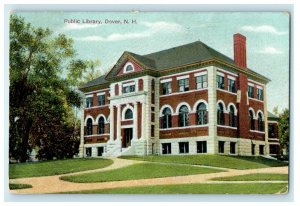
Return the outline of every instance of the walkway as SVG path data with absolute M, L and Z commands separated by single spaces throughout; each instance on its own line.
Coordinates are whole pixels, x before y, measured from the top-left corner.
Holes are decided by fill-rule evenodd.
M 288 167 L 267 167 L 269 168 L 253 169 L 245 170 L 227 169 L 223 172 L 217 173 L 201 174 L 184 176 L 168 177 L 148 179 L 133 180 L 117 181 L 112 182 L 90 183 L 76 183 L 63 181 L 58 178 L 64 175 L 46 176 L 40 177 L 36 177 L 13 179 L 10 180 L 10 183 L 28 184 L 32 185 L 32 188 L 17 190 L 11 190 L 12 193 L 25 194 L 59 193 L 64 192 L 85 190 L 104 189 L 126 187 L 130 187 L 150 185 L 163 185 L 180 184 L 201 183 L 205 184 L 210 183 L 220 184 L 225 182 L 219 181 L 211 181 L 210 179 L 218 177 L 225 177 L 249 174 L 262 173 L 273 173 L 288 174 Z M 88 173 L 95 172 L 105 171 L 113 169 L 116 169 L 142 162 L 143 161 L 130 160 L 114 158 L 114 163 L 106 168 L 79 172 L 66 174 L 65 175 L 71 175 Z M 267 181 L 269 183 L 274 183 L 285 182 L 287 181 Z M 252 181 L 255 183 L 265 183 L 266 181 Z M 234 181 L 234 183 L 244 183 L 244 181 Z M 231 183 L 227 181 L 226 183 Z M 250 183 L 249 181 L 246 183 Z

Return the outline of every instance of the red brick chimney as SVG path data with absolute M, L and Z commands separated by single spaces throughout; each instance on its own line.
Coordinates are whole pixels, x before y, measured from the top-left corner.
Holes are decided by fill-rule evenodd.
M 233 37 L 234 39 L 234 61 L 237 66 L 247 69 L 246 49 L 246 37 L 238 33 L 236 35 L 235 33 Z

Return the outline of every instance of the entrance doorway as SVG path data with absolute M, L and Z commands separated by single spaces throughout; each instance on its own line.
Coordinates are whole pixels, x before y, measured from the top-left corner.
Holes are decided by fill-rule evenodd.
M 127 147 L 131 146 L 131 142 L 133 133 L 133 129 L 131 128 L 125 128 L 124 131 L 124 135 L 122 145 L 123 148 L 127 148 Z

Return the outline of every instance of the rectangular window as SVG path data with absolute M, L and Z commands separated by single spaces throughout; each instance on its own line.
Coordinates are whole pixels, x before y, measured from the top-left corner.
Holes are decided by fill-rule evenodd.
M 252 155 L 255 155 L 255 144 L 251 144 L 251 151 Z
M 207 141 L 198 141 L 197 144 L 197 153 L 207 153 Z
M 219 75 L 217 75 L 217 88 L 222 89 L 224 89 L 225 88 L 224 83 L 224 77 Z
M 248 97 L 254 98 L 254 87 L 253 86 L 249 86 L 248 84 Z
M 224 141 L 218 141 L 218 152 L 220 153 L 224 153 L 224 149 L 225 143 Z
M 161 84 L 162 86 L 162 95 L 172 94 L 170 93 L 172 93 L 171 82 L 166 82 Z
M 105 95 L 98 95 L 98 106 L 105 105 Z
M 189 91 L 189 78 L 184 79 L 178 80 L 179 90 L 179 92 Z
M 264 155 L 264 145 L 259 145 L 259 153 L 260 155 Z
M 230 142 L 230 154 L 235 154 L 236 152 L 236 143 L 234 142 Z
M 257 89 L 257 96 L 258 100 L 264 101 L 263 100 L 263 90 L 261 89 Z
M 171 143 L 162 143 L 162 154 L 171 154 Z
M 180 142 L 179 145 L 179 153 L 189 153 L 189 142 Z
M 104 147 L 98 147 L 97 150 L 97 156 L 102 156 L 104 151 Z
M 87 97 L 86 100 L 86 108 L 93 107 L 93 97 Z
M 155 113 L 151 113 L 151 122 L 153 122 L 154 124 L 155 118 Z
M 235 80 L 229 79 L 228 80 L 228 91 L 235 93 L 236 91 Z
M 207 75 L 203 75 L 201 76 L 197 76 L 196 79 L 196 88 L 198 89 L 207 88 Z
M 128 93 L 135 92 L 135 85 L 130 85 L 128 86 L 124 86 L 123 89 L 123 93 Z
M 151 137 L 154 137 L 155 136 L 154 132 L 155 134 L 155 129 L 154 125 L 151 125 Z
M 86 157 L 91 157 L 92 153 L 92 148 L 88 147 L 87 149 L 86 147 Z
M 275 138 L 275 125 L 268 125 L 268 138 Z

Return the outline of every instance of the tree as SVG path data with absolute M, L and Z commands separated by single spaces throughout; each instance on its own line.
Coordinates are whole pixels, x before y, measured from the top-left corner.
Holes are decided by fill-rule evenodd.
M 279 134 L 279 140 L 281 148 L 281 150 L 284 149 L 286 150 L 288 156 L 289 152 L 289 109 L 284 109 L 282 113 L 279 114 L 279 122 L 278 126 Z
M 87 67 L 87 62 L 76 58 L 76 52 L 73 48 L 73 40 L 61 34 L 54 37 L 49 29 L 37 28 L 33 27 L 30 23 L 26 23 L 24 19 L 13 14 L 10 19 L 10 49 L 9 53 L 10 63 L 9 67 L 10 73 L 10 100 L 9 104 L 10 108 L 9 122 L 10 126 L 9 130 L 9 156 L 19 161 L 24 162 L 27 160 L 32 148 L 36 146 L 40 147 L 38 155 L 40 158 L 45 159 L 70 157 L 72 153 L 76 153 L 76 151 L 64 153 L 62 146 L 74 147 L 77 143 L 73 140 L 76 133 L 75 129 L 67 119 L 76 118 L 70 110 L 81 105 L 81 98 L 79 94 L 75 89 L 78 82 Z M 63 76 L 72 77 L 72 78 L 64 78 Z

